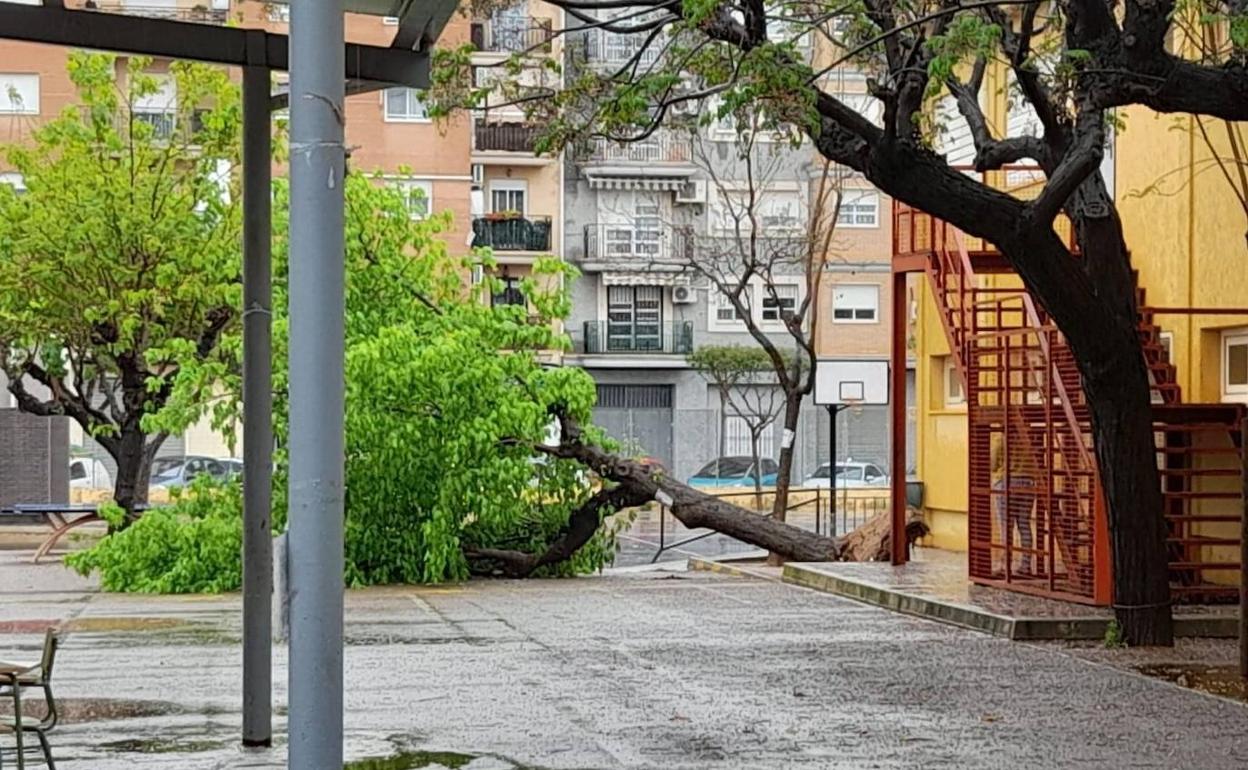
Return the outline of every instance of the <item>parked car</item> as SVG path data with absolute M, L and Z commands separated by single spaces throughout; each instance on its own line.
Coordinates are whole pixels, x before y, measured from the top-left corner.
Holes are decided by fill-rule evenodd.
M 836 482 L 838 489 L 851 489 L 881 487 L 889 486 L 889 477 L 877 464 L 848 460 L 837 463 Z M 825 462 L 818 466 L 816 470 L 802 482 L 804 488 L 831 488 L 831 472 L 830 463 Z
M 759 462 L 761 469 L 761 477 L 755 470 L 753 457 L 747 456 L 732 456 L 718 458 L 710 462 L 690 478 L 687 483 L 696 487 L 725 487 L 754 486 L 756 476 L 762 486 L 773 486 L 776 482 L 778 471 L 778 464 L 770 458 L 762 458 Z
M 69 483 L 71 489 L 112 489 L 113 485 L 110 474 L 102 461 L 91 457 L 71 458 L 69 469 Z
M 187 457 L 185 458 L 161 458 L 154 464 L 150 485 L 152 489 L 166 489 L 188 485 L 196 478 L 205 475 L 218 479 L 225 479 L 231 475 L 230 465 L 214 458 L 202 457 Z

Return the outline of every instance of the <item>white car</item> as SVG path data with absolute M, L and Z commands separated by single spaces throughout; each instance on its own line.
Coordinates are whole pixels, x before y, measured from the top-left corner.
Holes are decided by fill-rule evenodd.
M 100 489 L 111 490 L 113 486 L 110 474 L 103 462 L 98 459 L 90 457 L 71 458 L 69 469 L 69 479 L 70 487 L 76 489 L 88 489 L 93 490 Z
M 889 477 L 877 464 L 848 460 L 837 463 L 836 485 L 838 489 L 851 489 L 885 487 L 889 485 Z M 812 474 L 803 481 L 802 486 L 806 488 L 831 488 L 830 463 L 822 463 Z

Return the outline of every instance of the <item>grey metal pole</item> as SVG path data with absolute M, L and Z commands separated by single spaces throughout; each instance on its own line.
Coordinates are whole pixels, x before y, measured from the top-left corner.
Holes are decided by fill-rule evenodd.
M 343 765 L 344 417 L 344 21 L 342 0 L 300 0 L 291 4 L 291 62 L 290 389 L 289 587 L 291 627 L 289 677 L 289 767 L 299 770 L 341 770 Z
M 242 742 L 245 746 L 270 746 L 272 737 L 272 652 L 271 607 L 273 583 L 271 521 L 271 475 L 273 446 L 271 344 L 271 146 L 270 71 L 265 67 L 245 67 L 243 74 L 243 310 L 244 338 L 243 361 L 243 451 L 244 473 L 243 588 L 243 709 Z

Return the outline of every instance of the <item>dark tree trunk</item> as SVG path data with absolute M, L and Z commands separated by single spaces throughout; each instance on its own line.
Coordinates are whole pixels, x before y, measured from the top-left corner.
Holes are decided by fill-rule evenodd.
M 137 517 L 137 509 L 148 503 L 151 465 L 156 451 L 163 442 L 163 433 L 150 442 L 136 421 L 129 421 L 122 427 L 115 443 L 115 447 L 110 453 L 116 465 L 117 471 L 114 487 L 114 502 L 126 511 L 126 520 L 130 521 Z
M 1082 265 L 1098 295 L 1103 316 L 1063 325 L 1081 374 L 1091 417 L 1098 468 L 1107 504 L 1112 557 L 1115 616 L 1128 644 L 1172 646 L 1173 634 L 1164 501 L 1154 442 L 1150 382 L 1138 329 L 1136 285 L 1117 212 L 1107 196 L 1098 173 L 1083 186 L 1070 207 L 1079 238 Z

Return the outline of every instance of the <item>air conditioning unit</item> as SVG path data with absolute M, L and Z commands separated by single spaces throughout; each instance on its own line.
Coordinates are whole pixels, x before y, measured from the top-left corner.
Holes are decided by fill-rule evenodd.
M 707 197 L 707 182 L 704 180 L 695 180 L 685 183 L 676 193 L 675 202 L 679 204 L 705 204 Z
M 481 164 L 471 164 L 471 180 L 473 185 L 478 186 L 484 186 L 484 166 Z
M 672 290 L 672 300 L 674 304 L 694 304 L 697 300 L 696 290 L 690 286 L 675 286 Z

